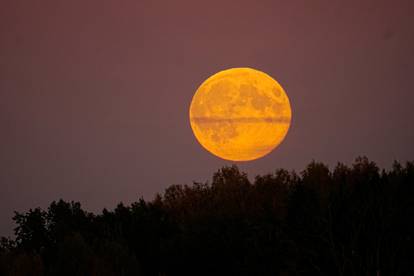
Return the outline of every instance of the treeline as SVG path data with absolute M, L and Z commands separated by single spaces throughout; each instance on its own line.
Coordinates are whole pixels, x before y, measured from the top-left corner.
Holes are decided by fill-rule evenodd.
M 358 158 L 351 167 L 339 164 L 331 171 L 323 163 L 311 162 L 301 174 L 280 169 L 271 174 L 256 177 L 253 183 L 235 166 L 222 168 L 214 174 L 211 183 L 195 183 L 191 185 L 172 185 L 150 202 L 140 199 L 127 207 L 121 203 L 112 211 L 105 209 L 97 215 L 84 211 L 79 203 L 60 200 L 51 203 L 47 210 L 31 209 L 25 213 L 16 213 L 13 219 L 16 224 L 14 239 L 2 238 L 0 248 L 0 275 L 241 275 L 413 275 L 414 255 L 414 163 L 400 164 L 396 162 L 390 171 L 380 170 L 377 165 L 366 158 Z

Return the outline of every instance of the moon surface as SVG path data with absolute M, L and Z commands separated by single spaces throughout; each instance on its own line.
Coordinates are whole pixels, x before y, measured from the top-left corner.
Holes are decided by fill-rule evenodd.
M 207 151 L 223 159 L 234 161 L 247 161 L 257 159 L 266 155 L 278 146 L 284 139 L 288 131 L 291 120 L 291 109 L 289 100 L 284 90 L 278 82 L 263 72 L 249 68 L 231 68 L 214 74 L 202 83 L 194 95 L 190 106 L 189 113 L 191 127 L 196 138 Z

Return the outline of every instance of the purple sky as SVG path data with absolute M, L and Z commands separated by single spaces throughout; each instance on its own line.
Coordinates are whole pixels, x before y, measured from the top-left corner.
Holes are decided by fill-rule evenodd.
M 414 159 L 414 83 L 414 5 L 412 0 L 364 1 L 305 0 L 301 1 L 193 1 L 64 1 L 50 0 L 36 1 L 2 0 L 0 7 L 0 235 L 11 235 L 13 210 L 21 211 L 39 206 L 45 207 L 52 201 L 60 198 L 79 201 L 90 211 L 112 208 L 120 201 L 128 203 L 141 196 L 150 199 L 171 184 L 207 181 L 218 168 L 232 163 L 217 158 L 205 151 L 194 138 L 188 120 L 188 109 L 193 94 L 200 83 L 213 73 L 231 67 L 252 67 L 264 71 L 279 81 L 289 96 L 293 112 L 291 129 L 282 145 L 269 155 L 256 161 L 238 164 L 251 175 L 270 172 L 279 167 L 300 170 L 313 159 L 327 162 L 332 168 L 338 160 L 350 164 L 357 155 L 366 155 L 383 167 L 389 167 L 395 158 L 403 162 Z

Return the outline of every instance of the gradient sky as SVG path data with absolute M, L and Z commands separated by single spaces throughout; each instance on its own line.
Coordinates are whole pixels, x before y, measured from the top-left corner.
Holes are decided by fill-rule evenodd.
M 22 211 L 39 206 L 46 207 L 53 199 L 79 200 L 88 211 L 100 211 L 103 207 L 112 208 L 120 201 L 128 203 L 142 197 L 150 199 L 171 184 L 207 181 L 218 168 L 232 163 L 217 158 L 204 150 L 193 137 L 188 118 L 188 109 L 193 94 L 202 81 L 215 72 L 232 67 L 252 67 L 266 72 L 280 82 L 290 98 L 293 112 L 291 129 L 282 145 L 269 155 L 256 161 L 238 164 L 249 176 L 270 172 L 279 167 L 300 170 L 313 159 L 323 161 L 333 167 L 338 160 L 350 164 L 357 155 L 366 155 L 383 167 L 389 167 L 395 159 L 403 162 L 414 159 L 414 93 L 414 5 L 412 0 L 402 1 L 335 1 L 331 0 L 293 1 L 212 1 L 74 1 L 43 0 L 39 1 L 3 0 L 0 5 L 0 235 L 11 235 L 13 210 Z

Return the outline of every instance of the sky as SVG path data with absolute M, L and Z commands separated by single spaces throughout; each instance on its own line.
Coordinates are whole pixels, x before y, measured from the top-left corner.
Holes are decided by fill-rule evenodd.
M 262 159 L 236 164 L 252 178 L 258 174 L 270 173 L 278 168 L 300 171 L 312 160 L 323 161 L 332 168 L 339 161 L 349 164 L 359 155 L 366 155 L 381 167 L 389 168 L 394 160 L 404 162 L 414 159 L 414 89 L 413 75 L 414 69 L 414 2 L 410 0 L 370 1 L 355 0 L 271 1 L 216 0 L 204 1 L 186 0 L 156 1 L 152 0 L 128 1 L 45 0 L 41 1 L 2 0 L 0 10 L 0 235 L 12 235 L 12 212 L 38 207 L 46 208 L 51 201 L 60 199 L 80 201 L 85 209 L 98 213 L 105 207 L 111 209 L 119 202 L 130 203 L 142 196 L 149 200 L 172 184 L 188 184 L 208 181 L 220 167 L 234 163 L 217 158 L 205 151 L 195 139 L 189 123 L 188 110 L 194 92 L 205 79 L 218 71 L 234 67 L 252 67 L 265 72 L 277 80 L 285 89 L 292 107 L 292 124 L 284 142 L 274 151 Z

